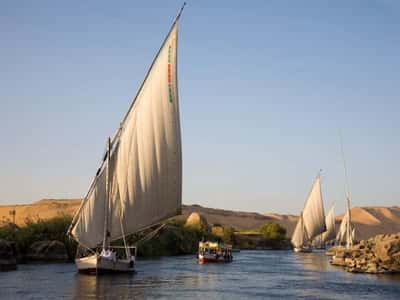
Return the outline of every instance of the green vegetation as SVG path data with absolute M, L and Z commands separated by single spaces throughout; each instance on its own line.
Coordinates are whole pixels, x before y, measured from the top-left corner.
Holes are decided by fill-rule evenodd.
M 218 238 L 210 233 L 207 229 L 203 228 L 188 227 L 184 225 L 186 220 L 173 219 L 165 223 L 165 226 L 158 231 L 155 236 L 147 240 L 145 238 L 146 234 L 150 234 L 151 230 L 140 233 L 128 237 L 128 242 L 132 244 L 138 241 L 138 256 L 148 257 L 155 256 L 165 256 L 185 254 L 192 254 L 197 252 L 199 241 L 203 239 L 208 240 L 217 240 Z M 141 242 L 144 238 L 145 240 Z
M 196 253 L 198 246 L 198 242 L 203 239 L 210 240 L 217 240 L 218 238 L 210 233 L 206 228 L 185 227 L 185 220 L 179 219 L 174 219 L 165 223 L 163 227 L 152 237 L 146 241 L 145 236 L 150 234 L 155 228 L 127 237 L 128 244 L 134 244 L 139 240 L 138 249 L 138 255 L 146 257 L 155 256 L 174 255 Z M 68 255 L 71 260 L 75 257 L 77 243 L 65 235 L 72 220 L 71 216 L 63 215 L 48 220 L 38 219 L 37 220 L 29 219 L 25 221 L 26 225 L 21 228 L 10 223 L 5 223 L 0 228 L 0 239 L 3 239 L 14 242 L 18 253 L 23 256 L 28 252 L 30 245 L 38 241 L 53 240 L 57 240 L 63 243 L 66 247 Z M 123 245 L 122 239 L 112 244 Z
M 238 234 L 245 235 L 260 235 L 260 231 L 258 230 L 240 230 L 239 232 L 238 230 Z
M 222 239 L 224 243 L 234 245 L 235 243 L 235 231 L 233 227 L 228 227 L 223 229 L 223 235 Z
M 33 220 L 32 218 L 25 220 L 25 226 L 19 227 L 10 223 L 6 223 L 0 227 L 0 238 L 6 240 L 15 242 L 18 253 L 22 254 L 26 254 L 30 246 L 35 242 L 49 240 L 57 240 L 63 243 L 66 247 L 69 259 L 73 259 L 75 257 L 76 247 L 76 243 L 67 237 L 66 233 L 72 220 L 71 216 L 67 215 L 62 215 L 46 220 L 41 219 Z
M 277 223 L 267 223 L 257 229 L 240 231 L 235 233 L 235 240 L 234 247 L 245 249 L 286 249 L 290 248 L 290 243 L 286 237 L 286 230 L 281 226 Z
M 143 257 L 176 255 L 185 254 L 193 254 L 197 252 L 199 241 L 204 240 L 217 241 L 232 244 L 234 247 L 246 249 L 264 249 L 268 248 L 281 249 L 287 241 L 285 236 L 286 230 L 277 223 L 267 223 L 257 230 L 252 230 L 237 232 L 231 227 L 221 227 L 222 231 L 218 236 L 210 232 L 210 228 L 203 226 L 191 226 L 185 225 L 185 220 L 181 218 L 177 218 L 165 222 L 162 228 L 154 227 L 142 232 L 127 237 L 128 244 L 133 245 L 138 243 L 138 255 Z M 35 220 L 29 219 L 25 220 L 26 225 L 21 228 L 10 223 L 5 223 L 0 228 L 0 238 L 14 242 L 17 253 L 22 257 L 27 254 L 30 246 L 37 241 L 56 240 L 62 242 L 66 247 L 68 255 L 71 260 L 75 257 L 77 243 L 65 235 L 71 222 L 71 217 L 67 215 L 61 215 L 54 218 L 46 220 L 40 219 Z M 112 244 L 123 245 L 122 239 Z
M 259 231 L 263 236 L 265 238 L 271 240 L 282 240 L 286 238 L 286 229 L 281 226 L 277 223 L 265 223 L 259 230 Z

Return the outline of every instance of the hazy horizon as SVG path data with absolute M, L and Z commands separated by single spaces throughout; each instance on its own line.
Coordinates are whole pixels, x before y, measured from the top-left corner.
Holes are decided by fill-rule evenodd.
M 215 207 L 211 205 L 205 205 L 197 203 L 181 203 L 184 205 L 190 206 L 195 205 L 199 205 L 205 208 L 218 209 L 231 211 L 242 212 L 256 213 L 263 214 L 273 214 L 288 215 L 292 215 L 299 216 L 300 212 L 289 213 L 285 212 L 267 211 L 257 211 L 249 209 L 231 209 L 223 207 Z M 10 207 L 22 205 L 31 205 L 38 202 L 43 200 L 56 201 L 61 201 L 82 200 L 79 198 L 44 198 L 40 199 L 34 200 L 30 202 L 17 202 L 9 204 L 5 203 L 0 203 L 0 206 L 10 206 Z M 352 206 L 352 208 L 361 207 L 377 207 L 392 208 L 396 208 L 400 207 L 399 205 L 383 206 L 385 205 L 366 205 L 364 206 Z M 335 216 L 342 215 L 346 212 L 340 211 L 335 213 Z M 325 212 L 326 214 L 330 207 L 328 207 Z
M 338 131 L 342 131 L 353 206 L 398 206 L 400 202 L 399 168 L 400 136 L 400 2 L 385 0 L 324 3 L 312 0 L 306 4 L 286 1 L 255 1 L 247 5 L 240 1 L 189 1 L 180 22 L 178 51 L 179 89 L 183 150 L 183 203 L 235 210 L 299 214 L 318 170 L 322 168 L 322 185 L 326 211 L 334 201 L 337 214 L 344 211 L 344 178 Z M 44 198 L 80 198 L 85 194 L 99 164 L 107 137 L 113 134 L 137 90 L 174 17 L 183 1 L 137 3 L 128 1 L 117 4 L 97 1 L 58 3 L 48 1 L 36 2 L 0 2 L 1 27 L 0 69 L 0 135 L 2 139 L 0 161 L 0 205 L 29 203 Z

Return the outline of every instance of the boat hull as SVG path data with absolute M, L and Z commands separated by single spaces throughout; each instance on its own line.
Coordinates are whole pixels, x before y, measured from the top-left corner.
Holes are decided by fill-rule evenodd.
M 232 262 L 233 258 L 225 258 L 222 256 L 218 257 L 218 258 L 214 256 L 210 256 L 198 255 L 198 261 L 200 264 L 209 263 L 225 263 Z
M 296 247 L 293 249 L 295 253 L 308 253 L 312 252 L 312 249 L 310 248 Z
M 116 259 L 114 260 L 106 258 L 96 254 L 90 256 L 74 259 L 79 272 L 82 273 L 96 275 L 106 273 L 130 273 L 135 271 L 135 265 L 133 260 L 123 259 Z

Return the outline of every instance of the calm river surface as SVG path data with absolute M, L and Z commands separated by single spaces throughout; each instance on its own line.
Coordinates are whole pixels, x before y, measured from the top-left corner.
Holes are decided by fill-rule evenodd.
M 267 299 L 271 298 L 294 299 L 400 299 L 400 277 L 391 275 L 379 275 L 351 274 L 329 265 L 328 258 L 322 253 L 296 254 L 289 251 L 243 251 L 235 254 L 233 263 L 216 265 L 210 264 L 198 265 L 194 256 L 167 257 L 149 260 L 138 260 L 137 271 L 134 275 L 105 275 L 97 277 L 77 274 L 74 264 L 20 265 L 17 271 L 0 273 L 0 299 L 105 299 L 161 299 L 165 298 L 178 299 Z

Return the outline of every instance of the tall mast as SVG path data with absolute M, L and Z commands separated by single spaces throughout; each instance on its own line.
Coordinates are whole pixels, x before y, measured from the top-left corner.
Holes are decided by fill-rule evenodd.
M 104 219 L 105 217 L 104 223 L 103 244 L 103 249 L 104 249 L 108 248 L 109 244 L 109 206 L 110 200 L 109 202 L 110 194 L 110 162 L 111 142 L 111 138 L 109 137 L 107 141 L 106 168 L 106 186 L 105 188 L 106 196 L 104 208 Z
M 351 223 L 350 196 L 348 178 L 347 168 L 345 158 L 343 146 L 343 144 L 342 135 L 340 131 L 340 142 L 342 158 L 344 170 L 345 180 L 345 193 L 347 209 L 347 213 L 348 217 L 347 216 L 346 233 L 346 246 L 347 248 L 351 246 L 352 245 L 351 232 Z
M 306 238 L 306 230 L 305 225 L 303 219 L 303 212 L 302 210 L 300 217 L 302 232 L 302 240 L 303 244 L 302 247 L 307 245 L 304 244 L 304 242 Z M 307 241 L 308 243 L 308 240 Z

